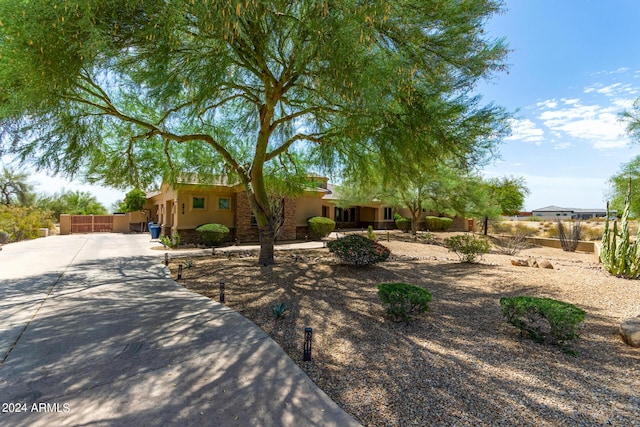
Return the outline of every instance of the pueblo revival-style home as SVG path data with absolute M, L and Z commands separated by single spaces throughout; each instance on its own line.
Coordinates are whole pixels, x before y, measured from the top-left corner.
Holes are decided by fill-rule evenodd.
M 170 236 L 177 230 L 183 242 L 193 241 L 196 236 L 195 229 L 202 224 L 211 223 L 223 224 L 229 228 L 234 239 L 241 243 L 258 241 L 258 229 L 247 197 L 241 184 L 231 184 L 221 178 L 217 183 L 204 185 L 186 180 L 173 186 L 164 183 L 159 191 L 147 194 L 146 208 L 150 220 L 161 226 L 162 234 Z M 308 233 L 307 219 L 314 216 L 322 216 L 335 220 L 337 229 L 349 229 L 366 228 L 371 225 L 375 229 L 395 229 L 393 216 L 396 211 L 407 217 L 409 213 L 378 201 L 373 201 L 366 205 L 343 207 L 338 206 L 338 197 L 335 186 L 327 182 L 329 178 L 313 176 L 309 178 L 312 183 L 301 194 L 284 199 L 284 223 L 281 231 L 277 238 L 282 241 L 305 239 Z M 457 217 L 454 221 L 454 228 L 458 230 L 466 230 L 466 220 Z

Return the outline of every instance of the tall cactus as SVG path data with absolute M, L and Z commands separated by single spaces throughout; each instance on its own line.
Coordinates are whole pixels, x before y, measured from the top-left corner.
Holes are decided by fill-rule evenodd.
M 631 242 L 628 224 L 628 220 L 630 208 L 631 188 L 631 182 L 629 181 L 628 191 L 625 200 L 625 204 L 621 221 L 621 231 L 618 231 L 617 220 L 614 219 L 613 228 L 610 232 L 609 225 L 609 205 L 607 202 L 607 216 L 605 222 L 605 227 L 602 239 L 602 246 L 600 255 L 600 259 L 607 271 L 616 276 L 631 279 L 636 279 L 640 274 L 640 228 L 634 242 Z

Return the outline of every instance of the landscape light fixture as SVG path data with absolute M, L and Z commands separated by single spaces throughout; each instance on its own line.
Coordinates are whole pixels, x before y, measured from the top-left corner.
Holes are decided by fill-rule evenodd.
M 164 260 L 165 266 L 168 266 L 169 264 L 169 257 L 168 253 L 165 253 Z
M 310 327 L 305 327 L 304 332 L 303 358 L 303 361 L 311 361 L 311 350 L 312 332 L 312 328 Z
M 183 264 L 179 264 L 178 269 L 177 280 L 180 280 L 182 278 L 182 274 Z
M 221 281 L 219 285 L 220 287 L 220 295 L 219 297 L 220 303 L 225 303 L 225 282 L 223 281 Z

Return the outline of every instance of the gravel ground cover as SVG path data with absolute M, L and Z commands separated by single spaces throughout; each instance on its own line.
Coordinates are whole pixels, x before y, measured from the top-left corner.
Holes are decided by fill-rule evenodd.
M 601 425 L 640 426 L 640 350 L 626 346 L 616 332 L 621 321 L 640 314 L 640 282 L 613 278 L 594 261 L 594 255 L 542 248 L 525 249 L 516 258 L 549 259 L 554 270 L 511 266 L 512 255 L 488 254 L 476 265 L 459 264 L 456 255 L 439 246 L 394 240 L 383 243 L 392 250 L 392 260 L 369 267 L 356 268 L 340 264 L 326 249 L 276 253 L 276 266 L 258 267 L 256 254 L 211 256 L 193 259 L 194 267 L 183 270 L 181 285 L 217 300 L 220 280 L 226 282 L 226 304 L 263 328 L 330 397 L 365 426 L 486 425 L 520 426 Z M 502 319 L 499 298 L 517 295 L 550 297 L 577 305 L 587 312 L 581 338 L 572 346 L 579 354 L 575 358 L 556 347 L 544 346 L 520 337 L 519 331 Z M 390 322 L 376 294 L 376 285 L 385 282 L 408 282 L 428 289 L 434 295 L 428 312 L 408 323 Z M 312 362 L 302 362 L 303 329 L 313 327 Z M 290 308 L 285 318 L 276 321 L 270 306 L 284 302 Z M 187 263 L 185 258 L 175 258 L 169 266 L 175 275 L 178 263 Z

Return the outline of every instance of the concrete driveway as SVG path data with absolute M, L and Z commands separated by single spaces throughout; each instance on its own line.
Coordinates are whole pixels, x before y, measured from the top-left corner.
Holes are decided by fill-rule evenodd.
M 88 234 L 51 237 L 3 246 L 0 256 L 0 425 L 24 426 L 79 425 L 106 426 L 172 426 L 342 426 L 359 425 L 323 393 L 260 328 L 225 306 L 184 289 L 171 279 L 161 261 L 164 252 L 152 250 L 148 235 Z

